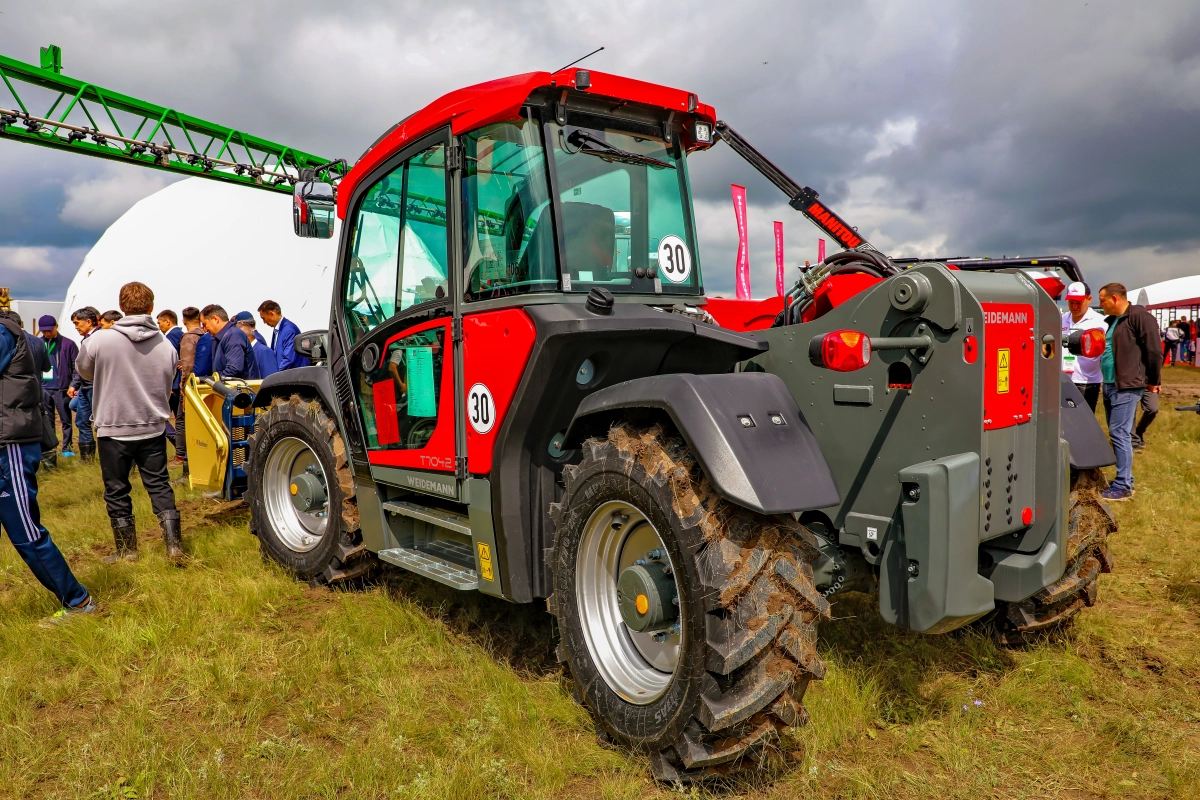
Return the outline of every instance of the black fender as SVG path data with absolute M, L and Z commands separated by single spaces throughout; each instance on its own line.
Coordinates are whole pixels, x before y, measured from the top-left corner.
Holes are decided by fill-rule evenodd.
M 587 396 L 581 403 L 565 435 L 564 448 L 577 448 L 587 436 L 605 435 L 609 426 L 630 409 L 655 409 L 666 413 L 691 449 L 716 492 L 729 501 L 763 514 L 789 513 L 836 505 L 840 499 L 833 475 L 799 407 L 777 375 L 759 372 L 704 375 L 671 374 L 640 378 L 611 386 Z
M 1077 470 L 1091 469 L 1110 466 L 1116 464 L 1115 453 L 1095 414 L 1087 404 L 1082 394 L 1067 373 L 1061 373 L 1061 410 L 1060 415 L 1061 437 L 1068 441 L 1071 467 Z
M 254 407 L 263 408 L 269 405 L 275 397 L 289 397 L 293 394 L 317 395 L 331 415 L 340 416 L 338 403 L 328 368 L 323 366 L 308 366 L 295 368 L 274 373 L 262 381 L 254 400 Z

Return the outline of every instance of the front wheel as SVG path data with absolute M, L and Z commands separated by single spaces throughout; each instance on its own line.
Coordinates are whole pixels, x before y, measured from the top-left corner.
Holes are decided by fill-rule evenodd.
M 808 721 L 801 701 L 810 680 L 822 678 L 825 668 L 815 649 L 818 619 L 829 615 L 829 605 L 813 586 L 811 563 L 818 551 L 813 535 L 789 516 L 761 516 L 720 499 L 712 490 L 683 441 L 655 427 L 639 429 L 618 424 L 605 439 L 585 442 L 581 464 L 564 469 L 566 495 L 550 509 L 557 529 L 551 560 L 554 592 L 548 604 L 560 623 L 560 657 L 568 664 L 583 703 L 592 711 L 601 729 L 615 743 L 650 755 L 653 772 L 659 780 L 688 781 L 732 772 L 761 757 L 782 728 Z
M 251 509 L 251 529 L 258 537 L 263 555 L 286 568 L 299 579 L 314 585 L 341 583 L 367 574 L 376 562 L 362 544 L 354 485 L 342 440 L 335 423 L 319 401 L 293 395 L 289 398 L 276 398 L 265 412 L 259 413 L 250 445 L 247 499 Z

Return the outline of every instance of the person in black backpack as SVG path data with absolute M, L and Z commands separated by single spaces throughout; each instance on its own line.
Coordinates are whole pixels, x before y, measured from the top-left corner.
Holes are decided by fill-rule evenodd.
M 36 471 L 42 456 L 42 443 L 45 433 L 41 373 L 36 371 L 33 351 L 20 326 L 9 313 L 0 313 L 0 524 L 21 557 L 41 584 L 57 597 L 62 607 L 51 619 L 57 621 L 74 615 L 95 613 L 97 607 L 89 592 L 78 582 L 45 527 L 41 525 L 37 494 Z

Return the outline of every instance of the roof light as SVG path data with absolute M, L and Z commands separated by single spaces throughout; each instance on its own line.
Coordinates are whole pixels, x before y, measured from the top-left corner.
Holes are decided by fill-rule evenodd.
M 835 371 L 846 372 L 860 369 L 870 364 L 872 351 L 870 338 L 861 332 L 850 330 L 839 330 L 814 337 L 810 342 L 810 358 L 815 365 L 822 366 Z

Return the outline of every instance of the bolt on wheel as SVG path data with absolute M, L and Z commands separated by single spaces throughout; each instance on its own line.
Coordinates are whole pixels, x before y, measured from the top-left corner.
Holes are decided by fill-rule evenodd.
M 286 437 L 276 442 L 271 450 L 264 468 L 263 496 L 269 517 L 280 541 L 291 550 L 301 553 L 310 551 L 317 547 L 325 535 L 328 525 L 328 482 L 317 455 L 300 438 Z
M 576 587 L 581 625 L 587 647 L 603 679 L 613 691 L 628 702 L 638 705 L 649 705 L 665 693 L 677 669 L 682 641 L 678 607 L 679 590 L 666 546 L 646 514 L 628 502 L 615 501 L 602 504 L 589 516 L 580 539 Z

